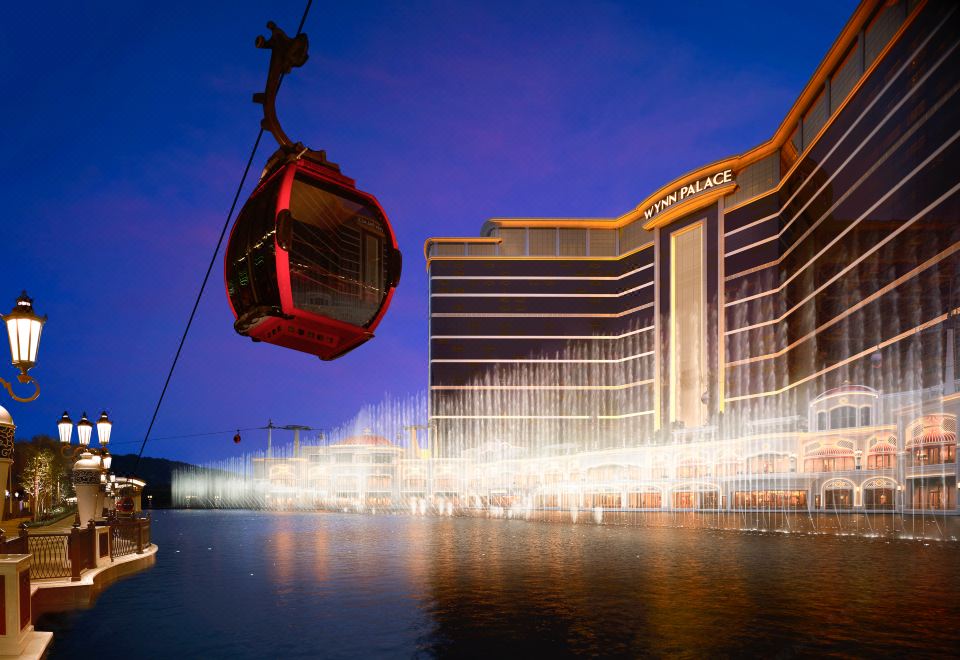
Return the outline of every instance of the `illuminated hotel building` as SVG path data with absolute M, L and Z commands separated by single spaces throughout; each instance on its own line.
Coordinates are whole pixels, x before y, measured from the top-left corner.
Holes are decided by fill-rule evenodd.
M 626 452 L 647 447 L 647 463 L 663 449 L 663 478 L 690 486 L 659 486 L 658 503 L 678 508 L 746 505 L 756 492 L 803 493 L 804 509 L 837 501 L 835 490 L 850 491 L 850 504 L 865 505 L 868 489 L 905 493 L 902 507 L 957 510 L 954 310 L 960 306 L 960 8 L 953 2 L 865 2 L 860 4 L 770 141 L 672 180 L 617 218 L 494 218 L 485 223 L 478 238 L 430 238 L 425 245 L 430 284 L 430 413 L 438 459 L 481 461 L 513 452 L 544 458 L 595 454 L 597 471 L 618 451 L 616 481 L 656 480 L 657 474 L 630 471 Z M 751 472 L 793 475 L 749 491 L 726 488 L 721 478 Z M 619 507 L 642 506 L 644 492 L 613 488 Z M 587 459 L 553 481 L 590 483 Z M 739 437 L 757 450 L 750 457 L 735 447 Z M 709 445 L 717 449 L 708 461 L 696 453 Z

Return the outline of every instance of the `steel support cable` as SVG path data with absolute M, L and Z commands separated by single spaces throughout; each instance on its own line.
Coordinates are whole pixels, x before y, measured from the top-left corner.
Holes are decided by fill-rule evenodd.
M 261 126 L 255 141 L 233 200 L 222 228 L 214 251 L 199 290 L 197 296 L 166 378 L 146 433 L 141 445 L 134 468 L 133 473 L 137 473 L 140 461 L 161 406 L 193 321 L 213 267 L 232 217 L 256 153 L 264 131 Z M 301 34 L 303 27 L 312 4 L 312 0 L 308 0 L 297 31 L 297 35 Z

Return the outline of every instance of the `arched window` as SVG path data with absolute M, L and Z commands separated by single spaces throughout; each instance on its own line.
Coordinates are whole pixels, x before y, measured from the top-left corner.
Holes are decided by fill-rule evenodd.
M 867 459 L 867 469 L 871 470 L 878 469 L 889 469 L 895 467 L 896 461 L 896 449 L 895 440 L 891 439 L 879 442 L 870 448 Z
M 817 417 L 816 430 L 828 430 L 827 421 L 827 414 L 825 411 L 817 412 Z
M 835 429 L 855 427 L 857 424 L 857 408 L 850 406 L 840 406 L 830 411 L 830 428 Z
M 853 470 L 855 465 L 854 451 L 838 446 L 826 446 L 810 452 L 804 458 L 804 472 L 829 472 Z

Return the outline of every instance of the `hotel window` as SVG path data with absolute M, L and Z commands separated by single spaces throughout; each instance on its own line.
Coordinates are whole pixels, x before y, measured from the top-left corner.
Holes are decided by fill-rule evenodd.
M 496 255 L 496 251 L 497 245 L 494 243 L 467 243 L 468 255 L 473 256 L 492 256 Z
M 746 474 L 761 474 L 780 473 L 789 471 L 789 457 L 777 454 L 762 454 L 747 459 Z
M 863 406 L 860 410 L 860 426 L 870 426 L 872 422 L 871 415 L 871 406 Z
M 465 243 L 436 243 L 434 254 L 437 256 L 463 256 L 465 253 Z
M 652 241 L 652 232 L 643 229 L 642 223 L 638 221 L 629 224 L 620 229 L 620 252 L 624 253 L 637 248 Z
M 891 486 L 886 488 L 869 488 L 864 490 L 864 507 L 868 509 L 894 509 L 894 497 L 895 491 Z
M 553 228 L 531 228 L 529 231 L 529 247 L 528 254 L 532 256 L 552 256 L 556 255 L 557 247 L 557 230 Z
M 798 126 L 791 135 L 789 142 L 793 150 L 793 159 L 795 160 L 796 156 L 802 151 L 803 144 L 802 143 L 802 132 L 798 123 Z
M 589 250 L 590 256 L 616 256 L 617 252 L 616 246 L 617 234 L 617 230 L 595 229 L 589 230 Z
M 831 96 L 830 105 L 831 112 L 835 111 L 844 101 L 862 74 L 860 52 L 860 43 L 856 40 L 849 50 L 845 58 L 831 78 L 830 89 Z
M 827 489 L 824 494 L 825 508 L 830 509 L 849 509 L 853 508 L 853 490 L 849 488 L 838 488 L 836 489 Z
M 804 117 L 802 126 L 803 148 L 809 146 L 813 140 L 824 126 L 829 115 L 829 109 L 827 105 L 828 98 L 824 90 L 822 91 L 815 101 L 811 105 Z
M 586 256 L 587 252 L 586 245 L 586 241 L 587 229 L 579 229 L 561 228 L 559 231 L 559 254 L 562 256 Z
M 780 169 L 779 176 L 782 179 L 794 164 L 797 158 L 800 148 L 800 131 L 798 125 L 794 130 L 789 138 L 783 145 L 779 151 L 780 157 Z
M 827 419 L 827 414 L 825 411 L 817 412 L 817 417 L 816 430 L 828 430 Z
M 878 469 L 887 469 L 895 467 L 895 454 L 890 451 L 875 452 L 868 454 L 867 469 L 871 470 Z
M 929 445 L 915 449 L 913 453 L 915 465 L 930 465 L 952 463 L 956 462 L 956 444 L 947 444 L 945 445 Z
M 500 228 L 500 236 L 502 240 L 500 247 L 500 256 L 523 256 L 526 252 L 526 228 Z
M 865 67 L 869 67 L 897 31 L 905 19 L 906 9 L 905 3 L 901 1 L 891 5 L 882 5 L 872 19 L 866 29 L 864 50 L 865 62 Z
M 670 235 L 670 308 L 671 312 L 670 329 L 670 420 L 681 422 L 687 427 L 700 427 L 706 421 L 706 407 L 701 398 L 707 386 L 704 242 L 704 222 L 699 222 Z
M 732 206 L 773 188 L 779 180 L 780 162 L 780 153 L 774 153 L 746 167 L 736 175 L 737 190 L 725 198 L 725 206 Z

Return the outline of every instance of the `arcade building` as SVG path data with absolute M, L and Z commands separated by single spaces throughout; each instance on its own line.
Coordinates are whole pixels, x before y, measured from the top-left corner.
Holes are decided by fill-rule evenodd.
M 956 325 L 960 296 L 960 7 L 950 1 L 862 1 L 769 141 L 673 179 L 616 218 L 492 218 L 475 237 L 433 237 L 425 243 L 430 302 L 430 459 L 437 465 L 460 466 L 458 481 L 445 483 L 444 497 L 484 506 L 532 498 L 543 507 L 583 506 L 622 509 L 697 509 L 876 510 L 958 512 L 956 419 L 960 409 L 956 359 Z

